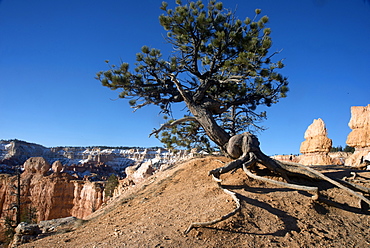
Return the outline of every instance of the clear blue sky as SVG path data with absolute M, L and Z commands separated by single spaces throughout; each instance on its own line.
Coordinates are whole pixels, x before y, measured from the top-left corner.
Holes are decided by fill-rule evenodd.
M 148 139 L 148 134 L 163 122 L 158 115 L 159 109 L 152 107 L 141 109 L 133 114 L 126 100 L 115 100 L 118 93 L 101 86 L 100 82 L 94 79 L 96 72 L 107 69 L 105 59 L 117 64 L 121 59 L 132 64 L 141 47 L 145 45 L 167 51 L 172 48 L 165 43 L 162 37 L 165 33 L 157 19 L 162 12 L 159 8 L 162 0 L 123 1 L 117 0 L 67 0 L 61 1 L 39 0 L 1 0 L 0 8 L 0 139 L 19 139 L 41 144 L 45 146 L 82 146 L 99 145 L 122 146 L 158 146 L 162 145 L 153 137 Z M 322 118 L 327 126 L 328 134 L 335 146 L 344 145 L 349 132 L 350 106 L 364 106 L 370 103 L 370 2 L 361 0 L 224 0 L 224 6 L 233 9 L 237 6 L 237 15 L 242 19 L 254 16 L 254 9 L 261 8 L 263 14 L 269 16 L 273 42 L 272 52 L 283 49 L 277 59 L 285 58 L 286 67 L 281 72 L 289 78 L 290 88 L 287 98 L 267 109 L 268 119 L 262 124 L 270 129 L 259 135 L 262 150 L 268 154 L 297 154 L 306 129 L 315 118 Z M 171 7 L 175 0 L 169 0 Z

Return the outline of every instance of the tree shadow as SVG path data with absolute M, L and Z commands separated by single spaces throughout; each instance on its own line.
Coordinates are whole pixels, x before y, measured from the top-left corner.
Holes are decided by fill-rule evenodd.
M 223 183 L 222 187 L 229 190 L 242 190 L 253 193 L 260 194 L 264 194 L 276 192 L 284 192 L 295 191 L 297 190 L 286 188 L 275 188 L 257 187 L 253 187 L 246 185 L 224 185 Z
M 370 215 L 370 212 L 367 210 L 363 210 L 360 208 L 355 207 L 351 206 L 346 203 L 339 203 L 323 197 L 321 195 L 318 202 L 323 203 L 329 206 L 337 208 L 348 212 L 364 215 Z M 313 202 L 317 204 L 319 203 L 317 202 Z
M 246 234 L 265 236 L 269 235 L 276 236 L 283 236 L 292 231 L 300 232 L 300 228 L 298 226 L 298 219 L 287 212 L 280 209 L 276 208 L 269 204 L 256 199 L 253 199 L 241 194 L 236 193 L 237 196 L 241 203 L 252 205 L 261 208 L 278 217 L 283 222 L 284 228 L 273 232 L 262 233 L 245 231 L 245 225 L 244 220 L 248 220 L 251 216 L 247 217 L 241 212 L 240 213 L 242 221 L 237 222 L 235 228 L 227 228 L 205 227 L 205 228 L 233 233 Z M 319 215 L 327 215 L 330 211 L 329 206 L 353 213 L 365 215 L 370 215 L 370 211 L 365 211 L 360 208 L 350 206 L 346 203 L 341 203 L 328 199 L 324 196 L 320 196 L 318 201 L 312 201 L 312 207 Z M 313 196 L 309 192 L 285 188 L 275 187 L 277 188 L 255 187 L 251 187 L 247 185 L 222 185 L 223 188 L 230 190 L 242 190 L 253 193 L 260 194 L 265 194 L 275 192 L 283 192 L 296 191 L 301 194 L 308 197 Z M 304 185 L 309 184 L 313 186 L 319 186 L 320 190 L 332 188 L 335 186 L 325 181 L 320 181 L 320 186 L 312 182 L 305 181 Z M 333 178 L 337 178 L 347 173 L 342 171 L 336 171 L 325 174 Z M 255 224 L 251 222 L 247 222 L 250 224 Z M 308 200 L 311 201 L 310 197 Z
M 291 231 L 295 231 L 300 232 L 300 228 L 298 226 L 298 219 L 288 214 L 287 212 L 274 207 L 267 203 L 254 199 L 245 196 L 240 194 L 236 194 L 242 203 L 251 205 L 256 206 L 267 211 L 272 214 L 276 216 L 283 222 L 284 228 L 273 232 L 261 233 L 244 231 L 245 227 L 244 221 L 247 220 L 248 222 L 248 218 L 253 218 L 253 216 L 246 217 L 241 211 L 239 215 L 243 221 L 238 222 L 231 228 L 204 227 L 204 228 L 232 233 L 245 234 L 264 236 L 272 235 L 273 236 L 284 236 Z M 247 223 L 253 225 L 258 228 L 257 224 L 250 222 Z
M 342 203 L 336 202 L 330 199 L 329 199 L 322 195 L 321 194 L 318 201 L 312 201 L 313 207 L 317 213 L 322 214 L 329 212 L 329 210 L 324 210 L 322 204 L 344 210 L 345 211 L 358 214 L 366 215 L 370 215 L 370 211 L 366 210 L 363 210 L 359 207 L 355 207 L 351 206 L 346 203 Z M 242 190 L 253 193 L 260 194 L 266 194 L 276 192 L 291 192 L 295 191 L 302 195 L 306 196 L 308 198 L 307 200 L 311 201 L 312 193 L 305 191 L 286 188 L 282 188 L 278 187 L 274 188 L 258 187 L 253 187 L 246 185 L 223 185 L 224 188 L 231 190 Z M 337 187 L 332 184 L 328 182 L 324 181 L 320 181 L 315 183 L 310 181 L 303 182 L 303 184 L 301 180 L 298 184 L 308 186 L 318 186 L 320 191 L 328 190 L 328 189 Z M 333 176 L 334 174 L 337 172 L 333 172 Z M 327 173 L 324 174 L 328 175 Z

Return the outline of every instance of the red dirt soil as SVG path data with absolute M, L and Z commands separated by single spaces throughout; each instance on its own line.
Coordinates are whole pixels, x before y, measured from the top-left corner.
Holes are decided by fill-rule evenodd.
M 90 220 L 70 231 L 46 237 L 31 243 L 22 245 L 21 247 L 72 247 L 76 248 L 89 247 L 164 247 L 290 247 L 370 247 L 370 215 L 360 212 L 357 199 L 325 182 L 319 182 L 297 179 L 302 184 L 321 187 L 323 196 L 334 201 L 337 207 L 312 201 L 308 193 L 283 188 L 248 178 L 241 169 L 221 176 L 223 180 L 222 184 L 238 194 L 242 207 L 241 211 L 227 220 L 206 228 L 195 228 L 186 235 L 183 233 L 192 222 L 209 221 L 220 217 L 235 209 L 235 204 L 229 195 L 225 194 L 207 174 L 209 170 L 222 166 L 221 161 L 230 161 L 223 157 L 204 157 L 190 160 L 165 171 L 157 173 L 144 182 L 129 189 L 104 208 L 94 213 Z M 335 168 L 325 170 L 326 175 L 333 177 L 349 176 L 349 169 Z M 370 180 L 370 172 L 359 171 L 358 174 Z M 282 180 L 270 175 L 269 179 Z

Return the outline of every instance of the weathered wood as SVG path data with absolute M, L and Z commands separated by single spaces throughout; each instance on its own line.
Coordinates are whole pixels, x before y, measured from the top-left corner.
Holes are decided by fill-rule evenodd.
M 281 186 L 292 189 L 308 191 L 308 192 L 312 192 L 314 193 L 312 197 L 312 199 L 316 200 L 318 199 L 319 191 L 318 187 L 302 186 L 303 185 L 292 184 L 274 180 L 267 178 L 262 177 L 254 174 L 245 166 L 243 166 L 243 169 L 248 176 L 254 179 L 266 182 L 272 184 L 276 185 Z
M 303 168 L 315 174 L 320 177 L 324 180 L 342 189 L 351 195 L 355 196 L 356 197 L 369 205 L 370 205 L 370 200 L 362 195 L 346 187 L 340 183 L 330 178 L 315 170 L 307 166 L 301 165 L 302 164 L 297 164 L 298 166 Z
M 234 201 L 236 205 L 235 209 L 228 213 L 229 214 L 224 215 L 219 218 L 206 222 L 197 222 L 191 223 L 184 233 L 185 234 L 189 233 L 193 228 L 210 226 L 225 220 L 233 216 L 238 212 L 239 212 L 241 208 L 240 201 L 236 195 L 236 193 L 222 187 L 221 184 L 218 184 L 219 186 L 224 192 L 225 193 L 231 196 Z

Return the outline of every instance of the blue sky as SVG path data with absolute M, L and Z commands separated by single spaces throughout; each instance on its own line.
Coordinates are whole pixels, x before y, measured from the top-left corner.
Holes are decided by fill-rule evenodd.
M 107 69 L 105 59 L 117 64 L 120 60 L 133 64 L 136 54 L 143 45 L 161 49 L 164 53 L 170 51 L 171 47 L 163 41 L 164 29 L 159 25 L 158 17 L 162 12 L 159 8 L 162 0 L 123 1 L 115 0 L 67 0 L 61 1 L 39 0 L 1 0 L 0 5 L 0 139 L 19 139 L 41 144 L 45 146 L 87 146 L 98 145 L 121 146 L 162 146 L 157 139 L 147 137 L 153 128 L 158 128 L 162 122 L 156 107 L 148 107 L 133 113 L 126 100 L 116 100 L 118 93 L 102 86 L 94 77 L 96 72 Z M 262 150 L 269 155 L 280 154 L 298 154 L 305 130 L 316 118 L 322 118 L 326 124 L 329 136 L 335 146 L 344 145 L 349 131 L 350 106 L 365 106 L 370 103 L 370 2 L 362 0 L 224 0 L 224 7 L 236 9 L 238 18 L 253 17 L 255 8 L 262 8 L 262 15 L 269 15 L 273 42 L 272 52 L 284 49 L 275 59 L 285 58 L 286 67 L 280 72 L 289 78 L 290 88 L 287 98 L 267 109 L 268 120 L 262 124 L 269 129 L 259 135 Z M 170 7 L 176 1 L 170 0 Z

